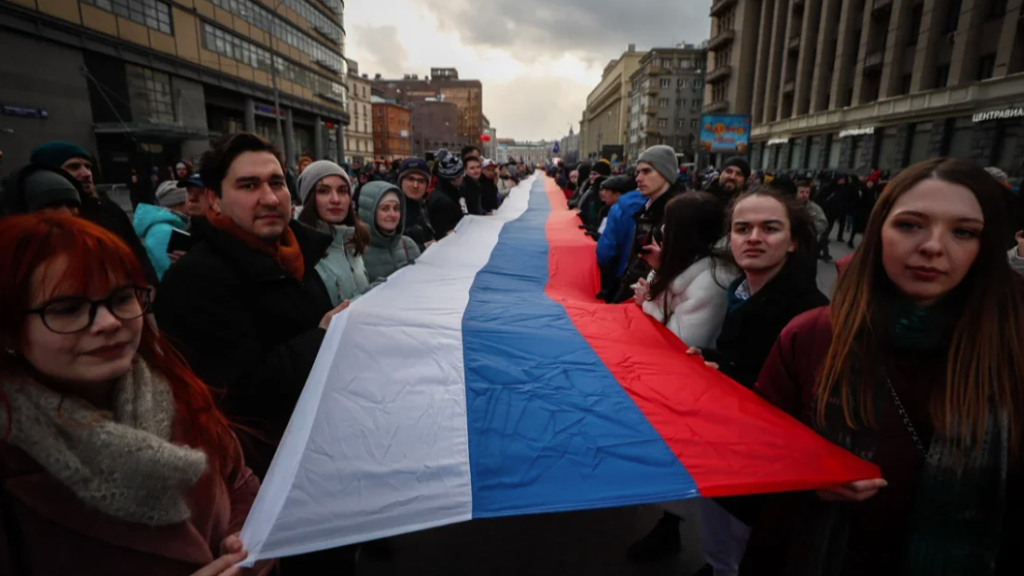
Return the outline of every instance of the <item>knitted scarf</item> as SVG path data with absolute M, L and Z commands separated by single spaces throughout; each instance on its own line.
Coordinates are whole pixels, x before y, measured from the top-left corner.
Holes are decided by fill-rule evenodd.
M 938 428 L 933 435 L 920 476 L 909 534 L 901 566 L 890 567 L 892 572 L 907 576 L 992 576 L 998 560 L 1005 506 L 1009 447 L 1008 422 L 1005 417 L 997 418 L 994 406 L 989 416 L 980 458 L 977 462 L 969 461 Z M 849 527 L 851 506 L 846 503 L 809 502 L 801 512 L 805 520 L 796 539 L 802 552 L 789 554 L 787 574 L 797 576 L 836 576 L 842 573 Z M 939 351 L 945 340 L 949 319 L 946 309 L 902 303 L 896 306 L 890 332 L 893 351 Z M 826 410 L 826 424 L 815 426 L 820 435 L 870 461 L 877 447 L 879 431 L 866 426 L 854 431 L 845 424 L 839 386 L 834 386 Z M 875 421 L 879 421 L 891 398 L 884 375 L 872 379 Z M 856 383 L 862 370 L 856 357 L 851 365 L 851 377 Z
M 81 399 L 59 394 L 27 377 L 4 382 L 2 386 L 9 405 L 10 423 L 6 411 L 0 410 L 0 431 L 10 426 L 9 442 L 23 451 L 87 505 L 112 517 L 149 526 L 162 526 L 183 522 L 191 516 L 185 492 L 196 483 L 207 467 L 206 454 L 200 450 L 172 443 L 171 436 L 175 405 L 171 389 L 163 377 L 137 357 L 130 371 L 115 383 L 113 413 L 99 410 Z
M 213 227 L 227 233 L 241 241 L 252 249 L 270 255 L 286 271 L 298 281 L 302 282 L 305 270 L 301 248 L 293 231 L 290 226 L 286 226 L 280 238 L 272 245 L 262 241 L 240 227 L 228 217 L 209 208 L 206 215 L 209 222 Z

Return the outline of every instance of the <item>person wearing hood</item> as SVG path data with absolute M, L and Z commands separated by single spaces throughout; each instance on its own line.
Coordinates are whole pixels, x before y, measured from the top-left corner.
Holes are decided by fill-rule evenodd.
M 75 216 L 80 214 L 82 190 L 81 185 L 63 170 L 56 169 L 44 164 L 29 164 L 12 175 L 0 201 L 0 216 L 31 213 L 43 210 L 59 210 Z
M 406 197 L 400 188 L 386 182 L 374 182 L 363 188 L 358 199 L 358 209 L 360 217 L 365 221 L 370 223 L 370 243 L 364 255 L 364 260 L 368 278 L 372 282 L 383 280 L 404 266 L 414 263 L 421 253 L 415 241 L 403 234 L 406 220 Z
M 125 211 L 117 204 L 99 195 L 95 186 L 92 157 L 85 149 L 73 143 L 60 141 L 52 141 L 32 149 L 30 162 L 45 164 L 52 168 L 64 170 L 80 183 L 82 189 L 80 216 L 99 225 L 118 236 L 129 246 L 140 261 L 148 281 L 154 286 L 158 284 L 159 280 L 150 260 Z
M 606 181 L 611 178 L 607 176 L 600 175 L 592 177 L 590 186 L 586 193 L 580 197 L 577 209 L 581 220 L 584 226 L 588 229 L 596 230 L 600 223 L 600 212 L 603 205 L 600 195 L 602 187 Z
M 415 241 L 421 252 L 435 242 L 435 232 L 430 220 L 426 207 L 425 199 L 430 181 L 430 170 L 427 162 L 420 158 L 408 158 L 400 166 L 398 181 L 398 185 L 402 190 L 406 199 L 406 218 L 404 234 Z
M 457 156 L 444 149 L 440 149 L 436 156 L 435 168 L 437 179 L 435 190 L 431 194 L 427 203 L 427 210 L 430 221 L 434 228 L 436 240 L 440 240 L 452 232 L 464 216 L 464 212 L 461 205 L 462 195 L 460 189 L 465 177 L 465 167 L 463 161 Z
M 298 178 L 299 195 L 303 203 L 297 221 L 331 235 L 333 241 L 322 258 L 316 265 L 316 269 L 324 283 L 334 307 L 354 299 L 371 288 L 363 258 L 370 241 L 370 230 L 358 217 L 351 194 L 352 184 L 347 172 L 334 162 L 323 160 L 308 164 Z
M 480 182 L 482 194 L 481 199 L 481 206 L 484 214 L 490 214 L 497 210 L 501 202 L 499 191 L 496 181 L 496 162 L 485 158 L 481 166 L 481 171 Z
M 174 180 L 162 183 L 155 192 L 159 205 L 139 204 L 134 213 L 133 226 L 145 249 L 159 279 L 162 280 L 166 270 L 184 254 L 169 254 L 167 249 L 174 230 L 184 231 L 188 228 L 189 218 L 185 210 L 188 196 L 187 189 Z
M 581 162 L 577 168 L 577 177 L 575 190 L 568 200 L 570 207 L 573 207 L 578 202 L 580 197 L 586 190 L 590 183 L 590 175 L 592 171 L 591 165 L 586 162 Z

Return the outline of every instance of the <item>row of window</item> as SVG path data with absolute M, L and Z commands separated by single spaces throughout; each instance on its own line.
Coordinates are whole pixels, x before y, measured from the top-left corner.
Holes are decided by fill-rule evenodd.
M 84 2 L 113 13 L 166 34 L 173 34 L 170 6 L 166 3 L 155 0 L 81 0 Z
M 171 81 L 168 74 L 126 63 L 126 74 L 128 83 L 129 99 L 134 121 L 140 121 L 174 123 L 176 119 Z
M 343 85 L 298 66 L 245 39 L 236 36 L 208 23 L 203 22 L 203 40 L 204 48 L 261 70 L 272 72 L 272 65 L 276 65 L 278 74 L 283 78 L 307 88 L 317 94 L 333 98 L 343 105 L 345 101 L 345 89 Z
M 301 16 L 305 19 L 316 29 L 339 44 L 343 44 L 343 31 L 341 27 L 310 4 L 304 0 L 282 0 L 284 4 L 296 11 Z
M 250 24 L 269 33 L 280 40 L 306 53 L 313 61 L 318 62 L 339 74 L 343 74 L 345 70 L 345 60 L 341 55 L 316 41 L 285 20 L 251 0 L 212 0 L 214 4 L 242 18 Z

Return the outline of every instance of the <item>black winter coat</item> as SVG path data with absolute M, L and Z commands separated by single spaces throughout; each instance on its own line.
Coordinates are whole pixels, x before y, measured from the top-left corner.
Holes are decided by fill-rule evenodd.
M 435 231 L 431 223 L 424 200 L 416 200 L 406 197 L 406 217 L 404 231 L 404 235 L 415 241 L 421 252 L 426 248 L 425 244 L 430 241 L 435 240 Z
M 106 199 L 97 198 L 87 194 L 81 194 L 80 217 L 100 226 L 116 235 L 124 241 L 138 259 L 148 282 L 153 286 L 157 286 L 159 281 L 145 249 L 124 209 L 114 202 Z
M 488 214 L 496 210 L 499 206 L 499 192 L 496 182 L 486 176 L 481 176 L 479 183 L 481 188 L 481 204 L 482 214 Z
M 480 181 L 465 175 L 460 189 L 461 195 L 465 201 L 466 207 L 466 213 L 472 215 L 482 215 L 486 212 L 483 211 L 482 198 L 483 192 Z
M 464 215 L 460 202 L 461 192 L 449 181 L 439 177 L 435 188 L 427 202 L 427 213 L 434 230 L 436 239 L 440 240 L 455 228 Z
M 728 312 L 714 350 L 703 350 L 705 360 L 718 363 L 722 372 L 737 382 L 749 388 L 753 386 L 763 365 L 781 332 L 792 319 L 806 311 L 829 304 L 829 300 L 817 287 L 814 277 L 801 262 L 791 258 L 779 273 L 754 295 Z M 730 298 L 744 278 L 740 277 L 730 286 L 728 292 Z
M 333 239 L 293 220 L 290 224 L 304 255 L 305 269 L 303 283 L 286 273 L 272 256 L 251 249 L 234 236 L 206 224 L 202 240 L 166 272 L 154 306 L 158 325 L 184 356 L 193 370 L 206 384 L 223 392 L 219 404 L 232 421 L 251 428 L 262 440 L 248 434 L 240 434 L 247 464 L 262 478 L 267 469 L 316 358 L 325 332 L 317 326 L 332 306 L 329 295 L 315 267 Z
M 667 203 L 678 193 L 678 187 L 671 187 L 648 206 L 647 204 L 632 216 L 635 223 L 629 249 L 629 261 L 625 274 L 621 277 L 619 289 L 613 301 L 617 303 L 625 302 L 633 297 L 634 292 L 631 287 L 641 278 L 646 278 L 652 269 L 640 256 L 640 249 L 644 246 L 649 245 L 656 234 L 659 234 L 664 221 L 664 214 Z

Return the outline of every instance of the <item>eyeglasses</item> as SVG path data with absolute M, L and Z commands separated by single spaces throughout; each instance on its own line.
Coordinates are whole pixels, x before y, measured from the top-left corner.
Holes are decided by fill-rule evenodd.
M 422 185 L 427 185 L 427 180 L 420 178 L 412 177 L 408 177 L 403 181 L 407 181 L 412 184 L 424 186 Z
M 152 297 L 152 290 L 148 287 L 129 285 L 117 289 L 105 299 L 95 300 L 79 297 L 69 297 L 59 298 L 29 312 L 40 316 L 45 326 L 51 331 L 58 334 L 72 334 L 87 330 L 94 321 L 100 306 L 106 307 L 114 317 L 124 321 L 133 320 L 143 316 L 150 308 Z

